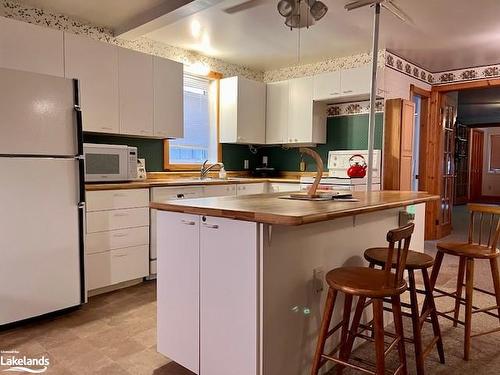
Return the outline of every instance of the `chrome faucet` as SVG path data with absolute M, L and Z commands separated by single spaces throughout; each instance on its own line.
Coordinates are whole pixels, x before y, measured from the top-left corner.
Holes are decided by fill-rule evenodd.
M 200 179 L 202 180 L 206 178 L 209 171 L 213 169 L 215 167 L 219 167 L 220 171 L 224 169 L 224 164 L 221 162 L 215 163 L 207 167 L 206 164 L 210 161 L 206 159 L 202 166 L 200 172 Z

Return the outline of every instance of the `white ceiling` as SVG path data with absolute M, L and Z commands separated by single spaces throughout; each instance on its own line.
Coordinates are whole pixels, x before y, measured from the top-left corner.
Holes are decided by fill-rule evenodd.
M 394 0 L 414 20 L 415 26 L 405 24 L 383 9 L 381 20 L 381 46 L 433 72 L 466 67 L 500 63 L 500 23 L 497 18 L 500 13 L 500 0 Z M 246 0 L 226 0 L 217 5 L 163 27 L 145 36 L 172 45 L 193 50 L 234 63 L 260 70 L 267 70 L 297 64 L 298 32 L 287 29 L 276 9 L 277 0 L 257 0 L 258 6 L 230 15 L 222 10 L 241 3 Z M 369 7 L 348 12 L 342 7 L 350 0 L 323 0 L 330 9 L 326 16 L 308 30 L 301 30 L 301 62 L 305 63 L 370 51 L 372 27 L 372 14 Z M 130 18 L 159 4 L 161 0 L 106 0 L 23 0 L 27 4 L 50 9 L 113 28 L 118 26 Z M 193 21 L 199 22 L 202 33 L 208 36 L 195 38 L 190 31 Z

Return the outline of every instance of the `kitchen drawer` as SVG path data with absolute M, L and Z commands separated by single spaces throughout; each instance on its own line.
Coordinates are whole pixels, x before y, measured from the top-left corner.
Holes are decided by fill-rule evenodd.
M 102 232 L 91 233 L 86 235 L 85 250 L 86 254 L 90 254 L 121 248 L 145 245 L 149 245 L 149 229 L 148 225 L 143 227 L 131 228 Z
M 144 207 L 142 208 L 138 208 L 118 210 L 103 211 L 87 212 L 86 217 L 86 229 L 87 233 L 92 233 L 120 229 L 137 227 L 148 226 L 149 224 L 149 207 Z
M 236 185 L 208 185 L 204 186 L 204 196 L 207 197 L 228 196 L 232 196 L 236 194 Z
M 86 272 L 87 290 L 91 290 L 104 287 L 122 282 L 137 279 L 149 275 L 149 249 L 147 245 L 145 246 L 140 246 L 114 250 L 106 252 L 86 255 Z
M 95 191 L 86 192 L 86 212 L 118 209 L 142 207 L 149 207 L 149 189 L 129 189 L 125 190 L 117 190 Z
M 203 197 L 203 186 L 197 186 L 193 187 L 166 187 L 154 188 L 152 189 L 151 200 L 154 202 L 161 202 L 170 200 L 181 199 L 185 199 Z
M 298 183 L 271 183 L 269 187 L 269 191 L 270 193 L 279 192 L 289 192 L 300 191 L 300 184 Z

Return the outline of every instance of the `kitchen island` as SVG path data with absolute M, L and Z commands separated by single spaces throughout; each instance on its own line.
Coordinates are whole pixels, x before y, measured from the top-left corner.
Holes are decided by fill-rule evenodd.
M 283 199 L 283 193 L 258 195 L 192 199 L 162 203 L 151 203 L 151 207 L 159 210 L 157 219 L 158 263 L 158 351 L 197 374 L 206 375 L 249 375 L 308 374 L 320 323 L 325 292 L 324 275 L 332 268 L 347 265 L 364 265 L 363 254 L 365 248 L 384 245 L 387 231 L 399 225 L 400 211 L 410 209 L 414 212 L 415 233 L 412 239 L 411 249 L 423 251 L 425 203 L 439 197 L 420 192 L 381 191 L 383 192 L 354 193 L 357 202 L 335 201 L 314 202 Z

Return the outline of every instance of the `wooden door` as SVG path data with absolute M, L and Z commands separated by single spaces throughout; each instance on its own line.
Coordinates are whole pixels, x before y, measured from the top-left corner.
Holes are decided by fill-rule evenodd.
M 412 186 L 413 139 L 415 104 L 411 101 L 400 99 L 392 99 L 386 101 L 386 110 L 384 136 L 384 153 L 383 157 L 384 163 L 383 172 L 384 190 L 403 190 L 410 191 Z
M 452 229 L 451 225 L 454 190 L 455 169 L 454 156 L 456 111 L 456 106 L 447 96 L 443 96 L 440 109 L 440 122 L 442 130 L 441 164 L 441 181 L 440 196 L 441 196 L 438 219 L 439 221 L 438 228 L 439 238 L 450 234 Z
M 479 130 L 473 129 L 471 137 L 471 148 L 470 152 L 471 156 L 470 165 L 470 181 L 469 200 L 474 201 L 480 199 L 482 194 L 482 178 L 483 158 L 484 136 L 484 132 Z

